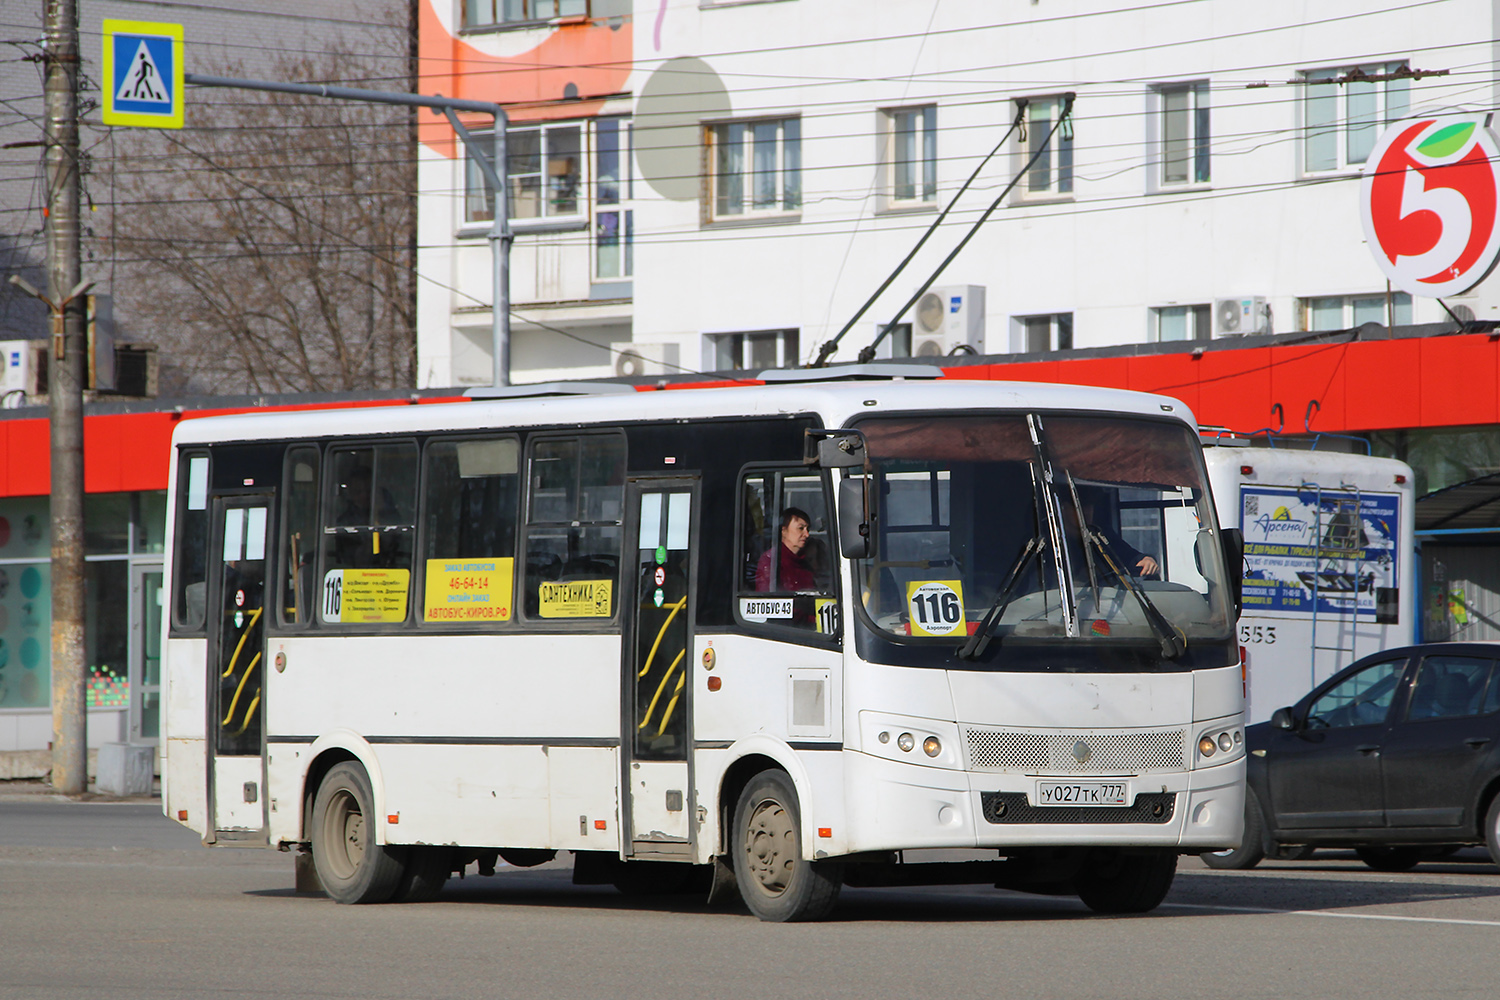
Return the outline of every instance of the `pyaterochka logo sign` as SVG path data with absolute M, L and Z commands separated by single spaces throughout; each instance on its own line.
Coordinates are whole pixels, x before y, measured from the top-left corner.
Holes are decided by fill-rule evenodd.
M 1500 226 L 1497 222 L 1497 207 L 1500 203 L 1500 148 L 1486 118 L 1448 116 L 1405 120 L 1386 129 L 1367 160 L 1362 183 L 1361 212 L 1365 234 L 1374 258 L 1392 284 L 1415 295 L 1436 297 L 1462 293 L 1485 279 L 1500 255 Z

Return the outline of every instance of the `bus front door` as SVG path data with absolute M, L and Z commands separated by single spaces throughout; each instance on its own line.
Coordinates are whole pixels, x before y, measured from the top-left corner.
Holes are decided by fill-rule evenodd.
M 629 486 L 626 540 L 623 578 L 627 619 L 623 648 L 622 760 L 627 854 L 637 858 L 687 859 L 692 855 L 694 805 L 690 769 L 691 736 L 689 703 L 694 609 L 690 598 L 696 585 L 696 482 L 691 479 L 632 479 Z
M 270 497 L 241 495 L 215 498 L 211 552 L 220 552 L 208 597 L 210 641 L 208 655 L 208 778 L 214 840 L 264 842 L 266 834 L 263 753 L 265 706 L 264 622 Z

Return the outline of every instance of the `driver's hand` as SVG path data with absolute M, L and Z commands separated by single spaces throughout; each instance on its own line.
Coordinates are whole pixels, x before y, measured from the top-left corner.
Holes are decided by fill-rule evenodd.
M 1145 576 L 1155 575 L 1159 569 L 1159 563 L 1152 557 L 1146 554 L 1137 563 L 1138 575 Z

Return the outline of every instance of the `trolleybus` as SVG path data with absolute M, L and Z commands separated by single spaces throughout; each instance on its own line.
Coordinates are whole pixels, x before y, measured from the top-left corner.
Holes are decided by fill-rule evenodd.
M 1244 815 L 1243 696 L 1236 640 L 1238 532 L 1219 528 L 1193 416 L 1176 400 L 1119 390 L 914 378 L 496 399 L 380 409 L 215 417 L 182 422 L 173 439 L 165 643 L 164 811 L 212 843 L 306 851 L 325 892 L 344 904 L 430 899 L 464 866 L 532 865 L 572 851 L 574 879 L 652 892 L 700 885 L 768 920 L 816 919 L 829 913 L 842 886 L 976 883 L 1078 897 L 1097 912 L 1149 911 L 1167 894 L 1179 855 L 1237 845 Z

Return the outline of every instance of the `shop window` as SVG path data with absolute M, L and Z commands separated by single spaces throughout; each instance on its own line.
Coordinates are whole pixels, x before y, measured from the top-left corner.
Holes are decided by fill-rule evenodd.
M 133 515 L 134 521 L 132 551 L 137 554 L 161 554 L 164 550 L 164 539 L 166 519 L 166 491 L 143 491 L 134 495 Z
M 85 565 L 85 652 L 88 675 L 86 681 L 86 707 L 91 708 L 125 708 L 129 703 L 130 694 L 127 663 L 130 631 L 129 564 L 126 560 L 88 561 Z
M 50 620 L 51 571 L 49 562 L 39 562 L 32 564 L 10 564 L 0 567 L 0 638 L 0 709 L 43 707 L 50 703 Z M 13 502 L 6 504 L 7 513 L 13 509 Z
M 208 527 L 209 456 L 205 453 L 184 452 L 179 458 L 178 469 L 176 531 L 173 608 L 173 625 L 181 631 L 198 632 L 204 628 L 206 606 Z
M 130 527 L 132 520 L 132 494 L 128 493 L 87 494 L 84 499 L 84 532 L 85 552 L 89 555 L 124 554 L 130 550 Z
M 330 449 L 327 464 L 322 546 L 321 620 L 326 623 L 396 623 L 406 621 L 414 545 L 418 449 L 410 442 Z
M 281 620 L 286 624 L 306 625 L 313 621 L 313 603 L 317 594 L 316 577 L 319 531 L 318 511 L 320 454 L 314 446 L 295 446 L 288 449 L 283 480 L 281 584 Z
M 426 448 L 423 482 L 423 554 L 424 592 L 422 619 L 427 622 L 501 622 L 511 620 L 514 591 L 514 558 L 520 494 L 519 441 L 513 437 L 430 442 Z
M 802 471 L 758 470 L 744 474 L 740 488 L 740 546 L 736 589 L 738 618 L 745 623 L 774 627 L 790 627 L 831 634 L 839 630 L 834 585 L 834 554 L 823 477 Z
M 619 577 L 626 450 L 624 437 L 613 434 L 537 439 L 531 449 L 525 553 L 524 611 L 532 619 L 610 619 L 615 615 L 614 599 Z

